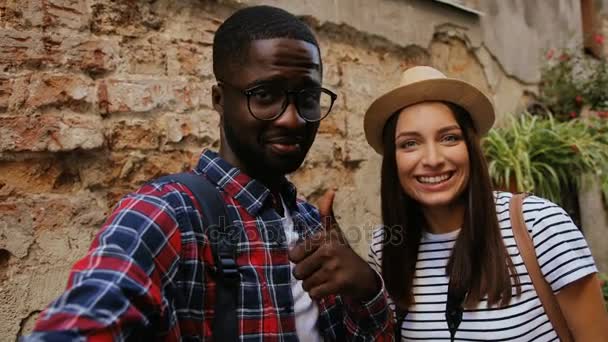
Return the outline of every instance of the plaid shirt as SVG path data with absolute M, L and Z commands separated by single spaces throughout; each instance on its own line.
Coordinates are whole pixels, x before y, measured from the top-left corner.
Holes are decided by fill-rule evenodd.
M 157 181 L 146 185 L 121 200 L 96 237 L 87 255 L 73 266 L 66 291 L 41 313 L 33 332 L 25 341 L 66 341 L 152 340 L 181 341 L 210 340 L 212 336 L 211 326 L 215 302 L 214 261 L 208 239 L 204 233 L 195 199 L 190 191 L 181 184 Z M 241 341 L 297 341 L 290 280 L 292 276 L 280 217 L 272 205 L 272 196 L 266 187 L 230 165 L 213 152 L 205 150 L 194 172 L 206 177 L 222 191 L 229 215 L 242 234 L 237 246 L 237 262 L 241 277 L 238 313 Z M 392 339 L 391 314 L 387 306 L 386 293 L 383 288 L 370 302 L 361 303 L 334 296 L 319 301 L 318 328 L 325 340 L 381 341 Z M 303 237 L 311 235 L 321 227 L 318 211 L 308 203 L 296 199 L 296 189 L 285 180 L 281 193 L 293 218 L 295 230 Z

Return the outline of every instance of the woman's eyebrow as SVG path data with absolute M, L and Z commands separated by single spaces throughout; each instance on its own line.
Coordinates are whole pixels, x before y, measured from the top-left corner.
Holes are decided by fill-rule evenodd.
M 416 131 L 402 131 L 397 134 L 395 138 L 396 139 L 402 136 L 421 136 L 419 135 L 421 134 Z M 444 127 L 438 130 L 439 134 L 454 130 L 461 130 L 461 128 L 457 125 L 452 125 Z
M 455 130 L 461 130 L 461 128 L 457 125 L 451 125 L 442 128 L 437 132 L 442 133 L 444 133 L 448 131 Z
M 402 136 L 420 136 L 420 134 L 418 132 L 414 131 L 403 131 L 399 133 L 395 136 L 395 139 L 397 139 Z

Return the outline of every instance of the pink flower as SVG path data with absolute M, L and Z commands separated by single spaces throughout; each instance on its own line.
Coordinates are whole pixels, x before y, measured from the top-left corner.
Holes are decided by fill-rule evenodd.
M 552 59 L 555 53 L 555 50 L 553 49 L 551 49 L 547 51 L 546 56 L 545 56 L 547 60 L 548 60 Z
M 580 152 L 580 151 L 577 145 L 575 144 L 574 144 L 570 146 L 573 152 L 577 154 Z
M 581 104 L 583 101 L 583 97 L 579 95 L 578 94 L 575 98 L 575 102 L 578 104 Z
M 564 62 L 564 61 L 568 61 L 570 58 L 570 56 L 566 53 L 562 53 L 559 57 L 559 61 Z
M 604 42 L 605 37 L 601 34 L 595 34 L 594 36 L 594 40 L 597 44 L 602 45 Z
M 578 115 L 579 114 L 575 111 L 573 111 L 569 113 L 570 118 L 576 118 Z

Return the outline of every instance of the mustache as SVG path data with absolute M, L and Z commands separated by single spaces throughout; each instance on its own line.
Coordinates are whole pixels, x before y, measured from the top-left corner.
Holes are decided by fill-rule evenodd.
M 308 136 L 305 132 L 297 131 L 281 131 L 279 132 L 272 132 L 265 135 L 261 137 L 262 142 L 267 143 L 295 144 L 299 144 L 303 143 L 307 141 Z

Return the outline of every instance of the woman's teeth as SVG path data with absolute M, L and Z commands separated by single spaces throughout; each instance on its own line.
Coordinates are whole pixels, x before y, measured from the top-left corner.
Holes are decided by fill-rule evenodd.
M 434 184 L 442 182 L 450 178 L 451 174 L 448 174 L 450 173 L 439 176 L 434 176 L 430 177 L 422 176 L 417 177 L 417 180 L 422 183 L 430 184 Z

